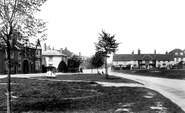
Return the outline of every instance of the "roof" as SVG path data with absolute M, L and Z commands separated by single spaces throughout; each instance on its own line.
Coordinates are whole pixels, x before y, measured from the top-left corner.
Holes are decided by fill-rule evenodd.
M 68 56 L 71 56 L 73 53 L 68 50 L 67 49 L 66 47 L 63 51 L 62 49 L 62 53 Z
M 174 49 L 168 53 L 174 53 L 179 52 L 177 53 L 184 52 L 180 49 L 176 49 L 178 48 Z
M 173 61 L 174 59 L 173 60 L 173 55 L 171 54 L 139 54 L 141 55 L 137 54 L 114 54 L 113 57 L 113 61 L 127 61 L 142 60 L 147 60 L 145 61 L 153 60 L 168 61 Z
M 42 54 L 44 56 L 66 56 L 66 55 L 57 50 L 45 50 L 47 51 L 43 51 Z

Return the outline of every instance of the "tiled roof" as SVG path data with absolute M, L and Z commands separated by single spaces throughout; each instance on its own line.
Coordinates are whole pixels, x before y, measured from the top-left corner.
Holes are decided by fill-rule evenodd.
M 73 53 L 66 49 L 65 49 L 61 51 L 63 52 L 62 53 L 68 56 L 71 56 Z
M 180 49 L 175 49 L 170 52 L 168 53 L 174 53 L 179 52 L 177 53 L 184 52 Z
M 133 61 L 137 59 L 137 56 L 134 54 L 114 54 L 113 57 L 113 61 Z
M 42 54 L 44 56 L 66 56 L 66 55 L 57 50 L 45 50 L 47 51 L 43 51 Z
M 150 60 L 156 60 L 165 61 L 163 60 L 168 61 L 173 61 L 174 59 L 173 60 L 173 55 L 169 54 L 139 54 L 141 55 L 135 54 L 114 54 L 113 57 L 113 61 L 127 61 L 142 60 L 147 60 L 145 61 Z

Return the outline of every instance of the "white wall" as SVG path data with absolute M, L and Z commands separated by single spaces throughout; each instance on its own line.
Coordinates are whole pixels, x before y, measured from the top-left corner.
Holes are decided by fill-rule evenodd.
M 45 57 L 46 62 L 46 66 L 49 66 L 49 64 L 52 64 L 52 66 L 55 66 L 53 67 L 58 68 L 59 63 L 63 60 L 67 65 L 67 58 L 65 57 L 57 56 L 53 56 L 53 59 L 51 60 L 49 60 L 49 57 Z
M 131 65 L 133 66 L 135 63 L 137 67 L 138 65 L 138 61 L 114 61 L 113 64 L 115 66 L 119 66 L 120 65 L 124 66 Z

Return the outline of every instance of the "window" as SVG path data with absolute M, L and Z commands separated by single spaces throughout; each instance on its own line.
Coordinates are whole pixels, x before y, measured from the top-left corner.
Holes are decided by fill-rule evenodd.
M 36 61 L 35 65 L 36 63 L 36 70 L 39 70 L 40 68 L 40 62 L 38 61 Z
M 14 52 L 12 52 L 11 55 L 11 59 L 14 59 Z
M 11 71 L 14 71 L 14 66 L 15 65 L 11 64 Z
M 40 50 L 36 50 L 36 54 L 35 52 L 36 56 L 40 56 L 41 53 Z
M 21 62 L 19 62 L 18 65 L 18 70 L 21 71 Z
M 21 52 L 18 52 L 18 60 L 21 60 Z
M 181 52 L 180 55 L 183 55 L 183 52 Z
M 49 61 L 53 61 L 53 57 L 51 55 L 49 58 Z
M 178 55 L 177 51 L 175 54 L 176 55 Z
M 53 66 L 53 64 L 49 64 L 49 66 Z

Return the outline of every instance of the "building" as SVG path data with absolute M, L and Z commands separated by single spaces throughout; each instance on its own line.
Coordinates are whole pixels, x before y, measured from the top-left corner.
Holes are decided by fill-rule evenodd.
M 42 65 L 41 67 L 42 61 L 41 55 L 42 50 L 41 47 L 40 42 L 38 39 L 36 46 L 30 46 L 30 44 L 24 46 L 24 48 L 15 47 L 13 51 L 12 49 L 11 58 L 11 72 L 12 74 L 23 73 L 38 73 L 42 72 Z M 5 50 L 1 49 L 0 50 L 0 73 L 2 74 L 6 74 L 8 71 L 8 61 L 7 52 Z
M 146 69 L 163 68 L 170 68 L 174 63 L 174 59 L 172 54 L 156 54 L 156 52 L 155 50 L 153 54 L 141 54 L 141 52 L 139 49 L 137 54 L 131 53 L 133 54 L 114 54 L 113 57 L 113 66 L 116 67 L 122 68 L 126 67 L 131 69 L 132 68 L 142 69 Z
M 176 64 L 180 62 L 181 61 L 185 61 L 185 51 L 184 51 L 180 49 L 175 49 L 170 52 L 168 53 L 171 54 L 172 54 L 174 58 L 174 60 Z
M 55 67 L 53 68 L 58 69 L 59 65 L 60 64 L 64 66 L 61 66 L 65 68 L 67 67 L 68 59 L 68 55 L 64 54 L 62 49 L 58 50 L 55 50 L 54 48 L 51 50 L 50 46 L 46 46 L 46 44 L 44 44 L 44 49 L 42 53 L 42 66 L 45 67 Z M 68 52 L 70 52 L 69 50 Z
M 72 56 L 74 54 L 68 50 L 66 46 L 64 50 L 61 48 L 60 51 L 68 57 L 68 58 Z

